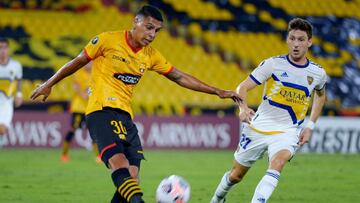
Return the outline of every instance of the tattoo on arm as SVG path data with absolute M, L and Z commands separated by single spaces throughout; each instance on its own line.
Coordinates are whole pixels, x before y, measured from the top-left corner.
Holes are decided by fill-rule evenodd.
M 167 78 L 175 82 L 179 81 L 182 77 L 183 76 L 181 72 L 176 69 L 175 69 L 172 71 L 167 75 L 166 76 Z

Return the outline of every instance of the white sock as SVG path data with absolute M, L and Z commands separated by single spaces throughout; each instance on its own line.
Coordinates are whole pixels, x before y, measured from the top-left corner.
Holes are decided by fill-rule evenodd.
M 4 135 L 0 135 L 0 148 L 2 148 L 4 140 Z
M 279 172 L 275 170 L 269 169 L 256 187 L 254 195 L 252 199 L 251 203 L 266 203 L 269 198 L 276 187 L 277 186 L 280 175 L 280 173 Z
M 234 185 L 234 183 L 231 183 L 229 179 L 229 176 L 230 172 L 226 172 L 222 178 L 221 181 L 218 186 L 212 199 L 212 200 L 216 200 L 218 201 L 224 199 L 224 198 L 230 190 Z

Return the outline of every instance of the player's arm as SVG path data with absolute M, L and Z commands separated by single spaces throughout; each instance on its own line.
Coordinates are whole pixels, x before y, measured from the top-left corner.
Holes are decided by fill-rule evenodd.
M 18 79 L 16 83 L 16 92 L 14 101 L 15 105 L 15 107 L 19 107 L 22 103 L 23 99 L 22 98 L 22 80 L 20 79 Z
M 35 100 L 38 96 L 43 95 L 43 97 L 42 101 L 46 101 L 47 98 L 51 92 L 51 88 L 60 81 L 68 76 L 72 74 L 85 65 L 89 62 L 89 60 L 83 50 L 77 57 L 67 63 L 62 67 L 49 79 L 34 90 L 31 96 L 31 99 Z
M 309 141 L 312 134 L 312 131 L 314 127 L 317 120 L 321 113 L 326 100 L 325 87 L 320 90 L 315 90 L 315 92 L 313 100 L 312 108 L 308 124 L 305 127 L 301 133 L 300 138 L 300 146 L 301 146 Z
M 257 85 L 257 84 L 254 80 L 249 77 L 247 77 L 244 81 L 240 83 L 236 89 L 236 91 L 242 99 L 243 101 L 239 106 L 240 111 L 239 114 L 240 121 L 248 123 L 250 123 L 251 119 L 255 112 L 250 108 L 247 105 L 246 99 L 247 97 L 247 92 L 256 87 Z
M 219 96 L 221 98 L 232 98 L 234 101 L 239 102 L 241 101 L 240 97 L 235 92 L 227 90 L 220 89 L 209 85 L 188 74 L 185 73 L 175 68 L 173 68 L 173 70 L 169 73 L 165 75 L 167 78 L 175 82 L 179 85 L 186 88 L 196 91 L 212 94 Z

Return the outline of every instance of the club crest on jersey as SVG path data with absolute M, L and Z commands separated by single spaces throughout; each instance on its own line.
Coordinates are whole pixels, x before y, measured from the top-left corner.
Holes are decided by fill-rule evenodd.
M 140 65 L 139 71 L 142 73 L 146 72 L 145 71 L 145 65 L 146 64 L 142 63 Z
M 122 81 L 123 83 L 128 85 L 129 84 L 133 85 L 138 83 L 141 77 L 136 75 L 128 74 L 114 73 L 114 77 L 117 79 Z
M 94 45 L 97 43 L 99 38 L 98 37 L 97 35 L 96 37 L 91 40 L 91 43 Z
M 307 76 L 307 80 L 309 85 L 311 85 L 313 82 L 314 78 L 310 76 Z

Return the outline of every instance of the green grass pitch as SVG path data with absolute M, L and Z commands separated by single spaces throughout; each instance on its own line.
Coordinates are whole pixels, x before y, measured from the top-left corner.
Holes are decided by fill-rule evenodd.
M 0 203 L 100 203 L 110 202 L 112 195 L 115 190 L 110 177 L 110 173 L 104 165 L 95 163 L 92 152 L 81 150 L 74 150 L 70 151 L 71 159 L 70 163 L 64 164 L 59 161 L 60 150 L 56 149 L 48 149 L 42 150 L 36 149 L 0 149 Z M 347 203 L 360 202 L 360 155 L 332 155 L 298 154 L 286 167 L 281 176 L 279 185 L 268 202 L 272 203 Z M 140 175 L 145 201 L 149 203 L 155 203 L 155 190 L 162 178 L 172 174 L 183 176 L 191 185 L 191 196 L 190 203 L 208 203 L 223 173 L 231 167 L 233 156 L 233 151 L 155 151 L 145 150 L 146 161 L 143 161 Z M 264 158 L 255 164 L 243 181 L 232 190 L 227 199 L 229 203 L 250 203 L 254 189 L 266 170 L 267 162 Z

